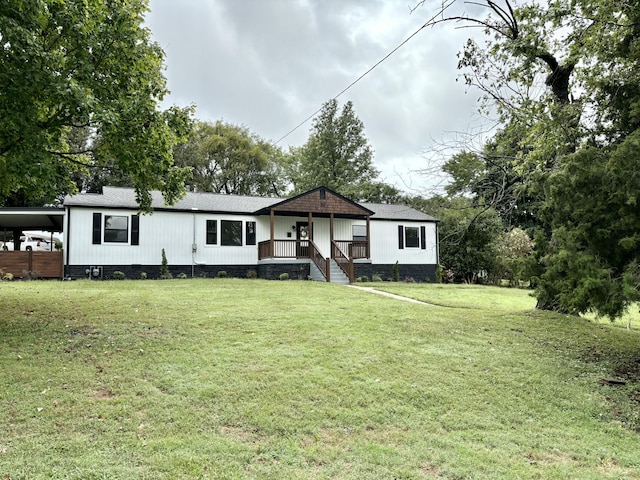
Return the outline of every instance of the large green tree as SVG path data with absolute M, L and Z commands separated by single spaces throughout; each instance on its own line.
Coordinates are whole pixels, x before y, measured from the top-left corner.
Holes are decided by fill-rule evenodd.
M 280 149 L 265 141 L 245 127 L 217 121 L 213 124 L 205 122 L 199 122 L 187 142 L 176 147 L 175 154 L 176 165 L 192 168 L 192 176 L 188 182 L 199 191 L 229 194 L 252 195 L 279 195 L 285 192 L 285 179 L 283 171 L 283 154 Z
M 626 306 L 637 298 L 636 266 L 639 250 L 627 226 L 635 227 L 639 214 L 637 208 L 620 208 L 618 194 L 631 206 L 635 161 L 616 161 L 621 151 L 630 156 L 640 122 L 640 1 L 606 2 L 595 0 L 556 0 L 548 2 L 527 2 L 516 5 L 508 0 L 485 2 L 489 14 L 485 17 L 452 16 L 443 20 L 463 21 L 485 27 L 487 42 L 483 45 L 470 40 L 459 58 L 468 84 L 478 87 L 484 93 L 485 107 L 497 113 L 503 134 L 494 138 L 490 150 L 512 151 L 511 159 L 505 156 L 498 166 L 521 185 L 511 190 L 512 182 L 506 181 L 502 190 L 482 187 L 482 180 L 491 179 L 491 169 L 482 161 L 479 175 L 459 175 L 482 189 L 474 191 L 477 199 L 508 199 L 513 203 L 531 201 L 526 210 L 534 215 L 531 224 L 523 226 L 536 230 L 535 256 L 538 260 L 537 298 L 539 308 L 579 313 L 591 311 L 614 317 L 623 312 Z M 462 169 L 471 163 L 459 162 L 451 167 Z M 603 186 L 600 178 L 609 180 Z
M 379 173 L 373 163 L 373 151 L 364 133 L 364 124 L 355 113 L 352 102 L 346 102 L 340 111 L 337 100 L 333 99 L 324 104 L 318 116 L 314 119 L 309 139 L 304 146 L 292 150 L 289 168 L 289 176 L 294 188 L 294 193 L 300 193 L 322 185 L 354 200 L 378 202 L 392 201 L 400 195 L 398 190 L 378 179 Z
M 147 0 L 4 0 L 0 5 L 0 164 L 0 205 L 19 197 L 25 202 L 49 203 L 75 190 L 78 174 L 95 169 L 114 169 L 129 177 L 136 190 L 141 209 L 150 208 L 149 189 L 160 189 L 169 203 L 181 196 L 187 170 L 174 167 L 172 153 L 174 145 L 185 137 L 190 125 L 190 109 L 169 108 L 163 111 L 158 106 L 167 91 L 162 71 L 163 53 L 158 44 L 152 41 L 149 30 L 143 25 Z M 90 130 L 88 141 L 81 147 L 71 138 L 77 128 Z
M 557 309 L 571 313 L 581 313 L 592 311 L 614 318 L 623 314 L 626 307 L 640 299 L 640 130 L 636 130 L 621 143 L 604 148 L 586 147 L 564 158 L 560 166 L 549 178 L 545 187 L 547 193 L 544 214 L 548 214 L 553 231 L 551 240 L 542 253 L 541 262 L 545 267 L 540 275 L 539 292 L 557 302 Z

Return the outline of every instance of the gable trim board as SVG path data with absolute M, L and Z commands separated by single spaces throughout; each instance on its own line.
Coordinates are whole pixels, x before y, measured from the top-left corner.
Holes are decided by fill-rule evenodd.
M 103 276 L 110 277 L 115 270 L 123 271 L 128 278 L 139 278 L 143 271 L 151 278 L 158 276 L 161 262 L 161 250 L 165 250 L 171 274 L 214 277 L 224 270 L 228 276 L 247 277 L 253 269 L 259 278 L 278 278 L 281 273 L 288 273 L 291 278 L 307 278 L 310 270 L 309 241 L 315 246 L 323 259 L 332 257 L 332 245 L 338 245 L 347 256 L 351 255 L 355 277 L 377 274 L 385 278 L 391 277 L 394 263 L 399 262 L 402 277 L 412 277 L 417 281 L 434 280 L 437 263 L 437 219 L 404 205 L 356 203 L 322 186 L 289 199 L 196 193 L 190 192 L 173 206 L 166 206 L 159 192 L 152 192 L 152 214 L 138 216 L 138 207 L 133 189 L 104 186 L 102 194 L 79 194 L 65 198 L 64 204 L 66 213 L 64 237 L 66 248 L 65 275 L 74 278 L 82 278 L 91 267 L 99 266 Z M 297 230 L 302 225 L 310 225 L 301 241 Z M 399 249 L 398 238 L 401 229 L 403 233 L 403 246 Z

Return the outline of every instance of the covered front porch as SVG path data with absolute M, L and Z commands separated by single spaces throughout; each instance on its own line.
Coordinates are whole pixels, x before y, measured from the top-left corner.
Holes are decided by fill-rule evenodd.
M 349 283 L 354 282 L 354 260 L 370 258 L 370 217 L 373 212 L 322 186 L 314 190 L 271 206 L 259 213 L 269 216 L 269 238 L 258 243 L 258 255 L 259 261 L 290 259 L 294 260 L 308 259 L 317 268 L 325 282 L 332 282 L 332 265 L 337 267 L 346 277 Z

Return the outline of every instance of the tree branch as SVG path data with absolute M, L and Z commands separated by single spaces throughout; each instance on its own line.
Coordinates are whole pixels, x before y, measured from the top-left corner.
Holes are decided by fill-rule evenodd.
M 90 149 L 82 152 L 61 152 L 57 151 L 47 150 L 47 154 L 48 153 L 52 155 L 57 156 L 77 165 L 93 169 L 100 169 L 104 171 L 109 171 L 109 168 L 106 166 L 102 166 L 94 164 L 89 164 L 76 159 L 73 155 L 80 155 L 84 153 L 89 153 L 94 151 Z

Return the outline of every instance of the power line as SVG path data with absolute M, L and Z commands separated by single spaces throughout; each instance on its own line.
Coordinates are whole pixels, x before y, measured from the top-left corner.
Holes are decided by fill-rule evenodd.
M 341 96 L 386 60 L 407 43 L 422 30 L 437 23 L 436 19 L 443 14 L 446 9 L 453 4 L 455 0 L 451 0 L 447 3 L 442 5 L 440 11 L 430 18 L 426 23 L 421 26 L 392 50 L 360 76 L 331 99 L 334 100 Z M 314 112 L 272 144 L 277 145 L 286 138 L 306 123 L 321 111 L 323 107 L 320 107 Z

